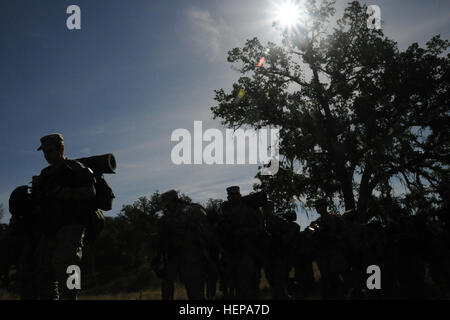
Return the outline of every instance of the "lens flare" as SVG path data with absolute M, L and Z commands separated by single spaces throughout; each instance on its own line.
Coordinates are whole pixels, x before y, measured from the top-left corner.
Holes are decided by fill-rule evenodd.
M 259 60 L 259 64 L 258 62 L 257 67 L 261 67 L 263 64 L 265 60 L 265 58 L 263 57 Z

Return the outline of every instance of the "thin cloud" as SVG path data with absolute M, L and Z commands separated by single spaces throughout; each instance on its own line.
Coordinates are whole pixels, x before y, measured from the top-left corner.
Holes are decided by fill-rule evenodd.
M 449 25 L 450 20 L 450 16 L 447 12 L 439 16 L 427 17 L 421 21 L 408 21 L 408 24 L 397 25 L 393 23 L 386 25 L 387 31 L 392 34 L 394 39 L 398 42 L 408 47 L 412 42 L 420 42 L 419 39 L 424 38 L 424 42 L 428 41 L 430 37 L 431 37 L 440 32 L 436 30 L 442 30 Z M 448 37 L 448 31 L 441 35 L 444 40 Z
M 196 49 L 200 51 L 201 54 L 206 55 L 211 62 L 216 61 L 224 61 L 224 55 L 231 46 L 232 43 L 236 43 L 236 39 L 233 35 L 233 30 L 231 26 L 222 19 L 213 16 L 209 11 L 194 8 L 190 8 L 186 13 L 192 30 L 189 39 L 194 44 Z

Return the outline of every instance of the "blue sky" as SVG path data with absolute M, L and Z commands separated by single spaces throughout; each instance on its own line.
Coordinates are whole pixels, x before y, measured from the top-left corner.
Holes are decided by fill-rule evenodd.
M 82 0 L 2 0 L 0 6 L 0 200 L 6 210 L 3 222 L 8 222 L 7 202 L 10 192 L 17 186 L 31 182 L 31 177 L 47 165 L 41 152 L 36 151 L 41 136 L 54 132 L 60 132 L 65 136 L 67 157 L 74 158 L 112 152 L 116 157 L 118 164 L 117 174 L 106 176 L 117 197 L 114 208 L 107 215 L 115 215 L 124 204 L 132 203 L 140 196 L 175 188 L 189 195 L 196 201 L 203 202 L 208 198 L 226 198 L 226 186 L 239 184 L 244 194 L 252 189 L 257 165 L 173 165 L 170 159 L 170 152 L 175 143 L 170 141 L 171 132 L 179 127 L 192 131 L 194 120 L 204 120 L 204 128 L 221 128 L 218 121 L 212 120 L 209 108 L 214 105 L 214 89 L 229 88 L 239 76 L 225 59 L 228 49 L 243 45 L 246 39 L 257 36 L 264 42 L 269 41 L 280 42 L 279 34 L 271 27 L 273 2 L 262 0 L 241 1 L 237 0 L 218 1 Z M 401 1 L 365 1 L 380 6 L 385 33 L 397 42 L 402 50 L 413 42 L 424 43 L 436 33 L 449 40 L 450 22 L 450 1 Z M 69 31 L 66 27 L 66 7 L 76 3 L 81 9 L 81 30 Z M 348 1 L 337 1 L 338 17 Z M 308 220 L 300 210 L 300 224 L 305 225 Z

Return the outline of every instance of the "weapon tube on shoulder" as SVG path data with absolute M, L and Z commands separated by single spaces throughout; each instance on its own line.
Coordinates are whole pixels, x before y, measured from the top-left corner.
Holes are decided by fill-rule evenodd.
M 267 202 L 267 196 L 265 192 L 263 191 L 258 191 L 260 192 L 253 193 L 242 197 L 242 201 L 243 201 L 248 205 L 251 207 L 256 208 L 258 208 L 264 206 Z
M 106 154 L 76 159 L 76 160 L 93 170 L 95 174 L 115 174 L 116 164 L 115 156 L 111 153 Z

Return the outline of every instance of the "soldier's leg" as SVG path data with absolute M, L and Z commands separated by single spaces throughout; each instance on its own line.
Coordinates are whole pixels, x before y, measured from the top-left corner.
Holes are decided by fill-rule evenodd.
M 256 299 L 257 297 L 259 286 L 258 288 L 259 283 L 257 283 L 258 276 L 257 273 L 260 270 L 257 270 L 255 261 L 253 260 L 251 256 L 247 254 L 242 256 L 239 263 L 236 266 L 237 270 L 236 271 L 237 278 L 236 289 L 236 299 Z
M 226 271 L 227 273 L 226 264 L 224 261 L 224 256 L 223 258 L 224 253 L 223 252 L 222 256 L 219 261 L 219 289 L 222 293 L 223 298 L 228 298 L 228 285 L 227 276 Z
M 236 259 L 235 270 L 234 270 L 236 278 L 236 299 L 246 299 L 246 295 L 248 295 L 248 288 L 249 272 L 245 269 L 249 269 L 248 268 L 247 260 L 246 262 L 243 258 L 239 259 Z
M 60 299 L 67 300 L 76 300 L 79 289 L 75 288 L 68 288 L 67 280 L 70 274 L 67 274 L 67 268 L 72 265 L 79 267 L 81 266 L 84 233 L 85 229 L 83 225 L 70 225 L 61 227 L 57 234 L 57 242 L 52 259 L 52 263 L 55 275 L 58 282 L 58 286 L 60 295 Z
M 191 250 L 184 253 L 181 260 L 180 271 L 180 276 L 185 286 L 187 294 L 189 300 L 204 300 L 205 282 L 207 278 L 207 274 L 208 270 L 207 262 L 204 261 L 204 257 L 195 250 Z
M 214 299 L 216 295 L 217 289 L 217 283 L 219 280 L 219 270 L 220 266 L 219 261 L 219 251 L 217 250 L 218 251 L 213 251 L 211 254 L 211 258 L 208 264 L 207 270 L 206 281 L 206 298 L 209 299 Z
M 290 274 L 293 266 L 293 264 L 291 263 L 288 255 L 285 255 L 281 260 L 281 265 L 282 263 L 281 270 L 281 277 L 282 295 L 282 299 L 287 300 L 285 299 L 290 299 L 291 297 L 289 293 L 288 286 L 291 282 Z
M 313 290 L 315 281 L 313 269 L 313 261 L 312 257 L 307 256 L 300 253 L 295 257 L 294 264 L 295 274 L 294 279 L 298 286 L 295 292 L 295 297 L 296 299 L 300 298 L 304 298 Z
M 354 288 L 352 298 L 357 299 L 362 299 L 363 297 L 363 291 L 365 287 L 365 282 L 367 275 L 362 265 L 355 265 L 353 273 L 355 276 L 354 280 L 353 278 Z M 379 292 L 378 291 L 378 290 L 374 292 L 375 293 Z
M 251 299 L 257 299 L 259 296 L 259 288 L 261 280 L 261 265 L 258 263 L 254 262 L 252 274 L 253 274 L 253 281 L 251 285 Z
M 328 300 L 331 299 L 333 300 L 338 299 L 342 299 L 343 297 L 343 291 L 342 284 L 340 279 L 339 274 L 332 271 L 328 271 L 324 273 L 322 285 L 322 299 Z
M 429 266 L 430 275 L 435 285 L 438 289 L 438 297 L 442 298 L 446 298 L 446 296 L 450 291 L 448 287 L 448 271 L 450 271 L 450 264 L 444 253 L 440 256 L 435 256 L 430 259 Z
M 56 240 L 55 236 L 42 235 L 39 240 L 34 257 L 36 268 L 36 279 L 35 277 L 38 298 L 41 300 L 58 300 L 59 296 L 58 290 L 58 286 L 53 270 L 52 259 L 53 253 L 55 249 L 56 244 Z
M 237 275 L 237 267 L 239 262 L 238 258 L 230 254 L 226 257 L 226 263 L 224 264 L 223 273 L 223 288 L 225 289 L 224 294 L 224 298 L 229 299 L 235 299 L 237 295 L 237 282 L 238 284 Z
M 20 278 L 21 286 L 21 291 L 20 295 L 22 300 L 37 300 L 39 297 L 36 274 L 37 274 L 37 267 L 35 257 L 37 243 L 30 238 L 24 238 L 22 244 L 22 248 L 20 256 L 19 267 Z
M 193 278 L 189 278 L 184 280 L 186 290 L 187 294 L 189 300 L 204 300 L 204 282 L 200 279 Z
M 174 283 L 171 279 L 167 278 L 164 278 L 162 282 L 162 300 L 173 300 L 174 298 Z
M 286 279 L 284 279 L 285 273 L 285 269 L 284 271 L 285 266 L 283 262 L 283 257 L 277 256 L 272 259 L 272 261 L 268 265 L 267 271 L 269 275 L 268 279 L 271 287 L 272 295 L 272 299 L 278 300 L 287 298 L 285 290 L 285 283 Z
M 398 279 L 397 272 L 398 268 L 393 258 L 391 257 L 387 257 L 384 262 L 382 269 L 382 289 L 381 291 L 384 299 L 394 299 L 398 298 Z
M 265 275 L 270 287 L 272 294 L 272 298 L 274 297 L 276 289 L 277 283 L 275 275 L 275 271 L 274 260 L 271 259 L 266 261 L 264 267 L 264 271 Z
M 209 299 L 214 299 L 216 295 L 217 289 L 217 283 L 219 279 L 219 269 L 218 258 L 213 260 L 212 260 L 207 264 L 206 271 L 206 275 L 204 275 L 204 280 L 206 287 L 206 298 Z
M 399 274 L 400 290 L 400 298 L 405 299 L 424 299 L 424 292 L 425 284 L 424 286 L 425 274 L 425 265 L 420 256 L 405 257 L 401 266 Z
M 217 286 L 218 276 L 209 276 L 207 280 L 206 286 L 207 298 L 208 299 L 214 299 L 216 295 L 217 290 Z
M 177 278 L 178 274 L 179 265 L 180 263 L 177 256 L 171 256 L 165 261 L 164 268 L 164 275 L 162 283 L 162 300 L 174 300 L 174 284 Z
M 320 271 L 320 278 L 321 294 L 321 298 L 326 300 L 327 290 L 328 272 L 327 267 L 325 264 L 326 260 L 324 256 L 320 255 L 317 259 L 317 265 Z
M 340 284 L 339 274 L 334 270 L 330 260 L 328 256 L 324 256 L 320 258 L 319 267 L 321 276 L 322 298 L 326 300 L 332 299 L 336 299 L 341 298 L 340 294 L 340 290 L 341 282 Z

